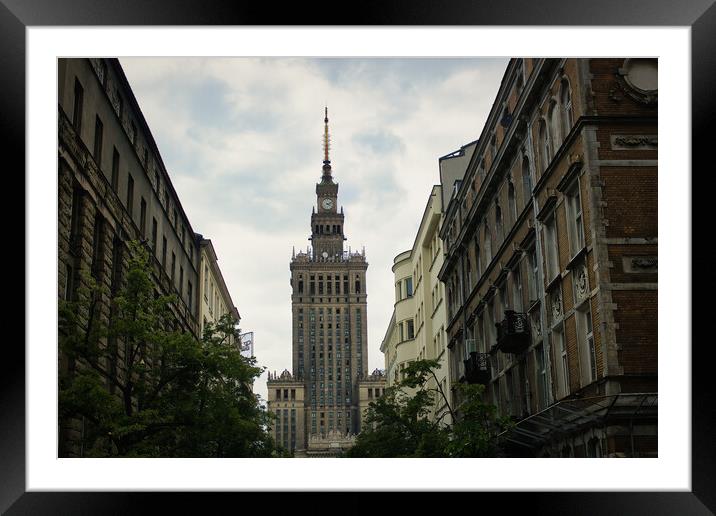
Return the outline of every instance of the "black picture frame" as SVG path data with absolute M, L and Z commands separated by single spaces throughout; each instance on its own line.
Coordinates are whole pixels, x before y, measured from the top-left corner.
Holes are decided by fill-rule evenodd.
M 694 170 L 712 171 L 713 165 L 706 161 L 712 142 L 716 84 L 716 7 L 713 0 L 693 0 L 676 2 L 669 0 L 554 0 L 548 3 L 523 0 L 477 1 L 455 0 L 445 5 L 427 0 L 364 2 L 346 8 L 334 3 L 286 3 L 214 1 L 209 4 L 182 0 L 123 0 L 0 0 L 0 117 L 6 156 L 18 160 L 6 169 L 18 181 L 17 191 L 27 195 L 21 170 L 25 170 L 25 30 L 28 26 L 101 25 L 290 25 L 476 25 L 588 26 L 603 25 L 630 26 L 691 26 L 692 120 L 692 159 Z M 712 475 L 716 472 L 715 405 L 709 394 L 714 391 L 709 377 L 708 341 L 692 346 L 692 492 L 584 492 L 480 493 L 479 505 L 486 509 L 497 502 L 499 507 L 551 514 L 709 514 L 716 510 L 716 492 Z M 25 352 L 16 339 L 6 338 L 2 357 L 3 373 L 0 379 L 0 510 L 12 514 L 131 514 L 148 511 L 152 503 L 162 503 L 164 513 L 174 503 L 184 511 L 206 506 L 205 495 L 151 493 L 25 493 Z M 221 495 L 230 504 L 253 502 L 269 507 L 288 504 L 274 494 L 237 493 Z M 389 510 L 385 500 L 375 508 L 365 494 L 354 492 L 335 496 L 340 506 L 354 512 L 360 505 L 367 510 Z M 677 354 L 692 343 L 661 343 Z M 674 301 L 690 303 L 696 312 L 706 309 L 694 299 Z M 704 259 L 692 259 L 691 265 L 701 265 L 701 270 L 709 270 Z M 300 494 L 293 494 L 291 507 L 301 507 Z M 411 498 L 421 504 L 425 492 Z M 683 180 L 693 181 L 690 170 Z M 694 224 L 705 219 L 693 217 Z

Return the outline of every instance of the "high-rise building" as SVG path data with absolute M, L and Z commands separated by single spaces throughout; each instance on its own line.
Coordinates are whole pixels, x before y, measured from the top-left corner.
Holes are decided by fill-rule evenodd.
M 368 377 L 367 334 L 367 301 L 366 272 L 368 265 L 364 252 L 353 252 L 344 250 L 344 211 L 338 208 L 338 184 L 334 181 L 329 153 L 328 113 L 326 107 L 323 138 L 324 156 L 321 181 L 316 185 L 316 204 L 311 213 L 311 246 L 304 251 L 294 252 L 290 263 L 292 294 L 292 373 L 270 378 L 268 383 L 269 409 L 278 416 L 274 429 L 278 442 L 296 442 L 292 450 L 309 450 L 309 442 L 314 443 L 310 448 L 318 455 L 320 446 L 331 447 L 331 453 L 338 453 L 353 442 L 349 437 L 360 432 L 360 402 L 359 381 Z M 279 413 L 272 399 L 273 381 L 300 381 L 304 386 L 304 400 L 300 408 L 306 412 L 296 418 L 305 422 L 302 441 L 277 435 L 279 429 L 292 427 L 282 423 L 283 412 Z

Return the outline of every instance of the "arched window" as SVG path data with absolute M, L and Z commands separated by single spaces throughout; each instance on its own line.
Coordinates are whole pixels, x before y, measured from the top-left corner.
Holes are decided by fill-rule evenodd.
M 492 259 L 492 248 L 491 235 L 487 221 L 485 224 L 484 237 L 485 259 L 485 267 L 488 267 Z
M 549 137 L 546 123 L 544 119 L 541 119 L 539 123 L 538 150 L 538 154 L 541 160 L 541 165 L 542 171 L 546 170 L 551 160 L 551 151 Z
M 548 115 L 550 125 L 549 130 L 552 149 L 551 156 L 554 155 L 561 144 L 562 140 L 561 122 L 560 118 L 559 107 L 556 101 L 552 100 L 550 104 Z
M 524 200 L 525 206 L 531 197 L 532 193 L 532 181 L 529 160 L 527 156 L 524 156 L 522 163 L 522 170 L 523 192 Z
M 475 243 L 474 241 L 475 249 L 476 268 L 477 278 L 481 277 L 480 276 L 482 271 L 482 259 L 480 251 L 479 238 L 479 234 L 476 234 L 475 237 Z
M 567 136 L 571 130 L 573 122 L 572 111 L 572 102 L 570 86 L 567 79 L 563 79 L 561 83 L 560 99 L 562 119 L 562 124 L 563 134 Z
M 498 243 L 502 241 L 504 237 L 503 230 L 503 221 L 501 208 L 499 204 L 496 199 L 495 204 L 495 210 L 496 232 L 496 238 Z
M 517 219 L 517 209 L 515 197 L 515 190 L 514 185 L 510 177 L 508 180 L 508 206 L 510 218 L 510 225 L 514 225 Z

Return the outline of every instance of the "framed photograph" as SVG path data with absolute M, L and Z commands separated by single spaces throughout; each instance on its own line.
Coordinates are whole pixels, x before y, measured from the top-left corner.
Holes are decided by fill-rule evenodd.
M 473 2 L 362 5 L 349 17 L 322 6 L 210 5 L 64 0 L 1 1 L 4 130 L 8 149 L 19 149 L 26 205 L 26 348 L 8 345 L 2 399 L 0 510 L 9 513 L 135 512 L 152 496 L 137 491 L 322 491 L 349 492 L 333 500 L 342 505 L 374 491 L 468 491 L 540 513 L 708 514 L 716 505 L 710 480 L 716 458 L 705 346 L 693 346 L 692 309 L 702 309 L 691 293 L 692 199 L 691 163 L 703 163 L 714 112 L 716 8 L 708 1 L 656 5 L 639 2 L 552 2 L 548 8 L 520 0 L 485 5 Z M 78 455 L 67 435 L 105 428 L 98 424 L 58 426 L 57 297 L 69 300 L 74 271 L 58 254 L 58 211 L 62 213 L 62 160 L 74 151 L 68 134 L 80 133 L 79 122 L 94 135 L 94 148 L 84 153 L 113 171 L 108 181 L 171 282 L 178 284 L 181 313 L 231 313 L 227 334 L 241 356 L 269 369 L 250 384 L 285 425 L 272 436 L 295 458 L 180 458 L 116 452 L 124 441 L 104 436 Z M 507 458 L 331 458 L 355 444 L 358 414 L 412 370 L 395 348 L 419 333 L 428 314 L 419 302 L 409 320 L 397 308 L 422 284 L 423 264 L 406 250 L 429 227 L 446 248 L 431 281 L 445 286 L 446 322 L 463 319 L 431 345 L 441 348 L 463 384 L 484 384 L 489 399 L 508 417 Z M 356 390 L 335 391 L 358 412 L 299 410 L 299 422 L 311 437 L 296 433 L 288 414 L 296 399 L 320 400 L 314 391 L 323 368 L 303 370 L 303 342 L 296 346 L 296 328 L 303 328 L 303 296 L 335 296 L 325 320 L 369 335 L 358 351 L 329 346 L 319 352 L 342 362 Z M 156 219 L 139 183 L 119 165 L 130 149 L 102 147 L 115 111 L 140 162 L 146 166 L 148 195 L 155 195 L 173 229 Z M 232 300 L 222 276 L 236 275 L 222 258 L 232 236 L 234 246 L 262 249 L 244 274 L 254 276 L 250 294 Z M 202 236 L 194 221 L 218 217 L 256 217 L 255 228 L 240 233 L 228 224 Z M 104 86 L 108 114 L 82 118 L 81 106 L 91 104 L 95 91 L 80 84 L 84 72 Z M 545 444 L 554 425 L 575 428 L 599 419 L 604 427 L 579 434 L 580 441 Z M 658 317 L 658 325 L 605 345 L 603 336 L 623 326 Z M 641 223 L 608 205 L 618 189 L 630 192 Z M 514 145 L 514 171 L 494 166 L 515 134 L 530 144 Z M 550 89 L 544 77 L 556 77 L 552 104 L 510 90 Z M 609 258 L 598 259 L 592 217 L 599 217 Z M 285 249 L 283 276 L 255 281 Z M 217 102 L 231 78 L 242 83 L 244 97 Z M 218 200 L 188 215 L 186 193 Z M 88 236 L 94 257 L 108 233 L 97 223 Z M 313 283 L 313 262 L 335 272 L 335 281 Z M 633 319 L 595 318 L 634 302 Z M 82 215 L 69 186 L 68 232 Z M 658 230 L 658 239 L 627 237 L 638 224 Z M 271 317 L 271 290 L 280 290 L 285 313 Z M 268 235 L 305 218 L 287 242 Z M 474 233 L 463 257 L 458 244 L 462 223 Z M 228 124 L 246 124 L 247 141 L 230 138 Z M 112 289 L 119 269 L 91 274 Z M 365 278 L 368 261 L 380 270 L 380 289 Z M 646 340 L 660 344 L 650 355 L 629 354 Z M 223 323 L 197 316 L 195 334 Z M 592 122 L 582 153 L 570 144 Z M 456 398 L 453 393 L 439 415 L 451 421 Z M 325 370 L 325 382 L 341 382 L 341 367 Z M 220 165 L 211 148 L 235 146 Z M 576 77 L 588 77 L 595 91 L 579 91 Z M 607 269 L 619 278 L 602 283 L 594 272 Z M 590 187 L 600 192 L 588 209 L 583 198 Z M 648 196 L 660 200 L 656 211 L 639 203 Z M 529 101 L 539 106 L 529 116 L 518 109 Z M 582 172 L 592 166 L 604 171 L 598 180 Z M 600 123 L 617 127 L 605 136 L 594 128 Z M 610 384 L 607 362 L 613 374 L 630 379 Z M 265 187 L 277 198 L 251 194 Z M 583 63 L 603 59 L 604 70 Z M 241 119 L 226 114 L 241 105 Z M 661 256 L 662 276 L 657 280 L 657 256 Z M 618 108 L 632 102 L 639 113 Z M 140 112 L 134 122 L 120 113 Z M 416 349 L 414 360 L 432 356 Z M 412 150 L 420 159 L 401 159 Z

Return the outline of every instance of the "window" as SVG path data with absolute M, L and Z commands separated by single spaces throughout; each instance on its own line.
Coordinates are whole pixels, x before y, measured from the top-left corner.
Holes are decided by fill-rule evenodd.
M 156 253 L 157 247 L 156 249 L 157 243 L 157 228 L 158 230 L 157 221 L 153 216 L 152 221 L 152 226 L 151 245 L 153 252 Z
M 513 300 L 513 309 L 518 312 L 522 312 L 523 308 L 523 300 L 522 283 L 520 270 L 519 266 L 512 270 Z
M 133 178 L 130 173 L 128 177 L 127 196 L 127 210 L 131 218 L 133 215 L 133 197 L 134 183 Z
M 486 221 L 484 228 L 484 237 L 485 259 L 485 267 L 488 267 L 492 260 L 492 247 L 491 234 L 488 226 Z
M 482 258 L 479 245 L 478 234 L 476 234 L 474 244 L 475 249 L 474 251 L 476 262 L 476 271 L 478 280 L 482 272 Z
M 190 311 L 192 310 L 193 298 L 193 287 L 191 281 L 189 281 L 188 284 L 188 307 Z
M 409 277 L 405 279 L 405 285 L 406 297 L 412 297 L 413 295 L 413 281 L 411 277 Z
M 546 122 L 543 118 L 539 123 L 538 150 L 538 154 L 541 160 L 541 167 L 543 172 L 547 169 L 551 160 L 551 152 L 549 139 Z
M 495 209 L 496 231 L 496 236 L 497 242 L 501 242 L 504 238 L 503 229 L 503 224 L 502 213 L 501 208 L 499 204 L 496 199 L 495 204 Z
M 554 155 L 559 148 L 562 142 L 561 125 L 559 107 L 555 101 L 551 101 L 549 109 L 549 119 L 550 125 L 549 130 L 551 138 L 552 150 L 552 155 Z
M 545 245 L 546 259 L 547 281 L 551 281 L 559 274 L 560 270 L 558 259 L 558 245 L 557 238 L 556 219 L 554 213 L 545 221 Z
M 132 144 L 136 146 L 137 140 L 137 129 L 135 124 L 132 120 L 131 125 L 131 131 L 130 135 Z
M 544 346 L 541 344 L 535 348 L 535 355 L 536 371 L 538 390 L 538 396 L 539 408 L 543 409 L 547 407 L 548 400 L 547 383 L 546 363 L 544 353 Z
M 112 261 L 111 293 L 116 293 L 119 288 L 121 282 L 123 254 L 122 240 L 115 236 L 113 240 Z
M 582 349 L 582 355 L 587 359 L 579 361 L 582 363 L 582 376 L 585 380 L 584 384 L 595 381 L 597 377 L 596 368 L 596 357 L 593 331 L 591 310 L 588 303 L 584 303 L 587 305 L 584 311 L 578 310 L 578 330 L 580 333 L 580 342 Z
M 514 185 L 511 179 L 508 182 L 508 207 L 510 220 L 509 222 L 510 226 L 514 225 L 517 220 L 517 208 L 515 196 L 515 190 Z
M 95 161 L 101 170 L 102 145 L 103 141 L 103 124 L 101 120 L 98 115 L 96 117 L 93 154 Z
M 531 197 L 532 193 L 532 183 L 529 160 L 525 155 L 522 162 L 522 178 L 523 186 L 524 204 L 528 203 Z
M 571 130 L 573 124 L 571 91 L 567 79 L 563 79 L 561 83 L 560 102 L 561 106 L 563 135 L 568 135 Z
M 579 180 L 575 184 L 571 189 L 566 192 L 569 244 L 570 242 L 570 252 L 572 257 L 576 255 L 585 245 L 580 191 Z
M 93 277 L 98 280 L 100 279 L 104 263 L 104 237 L 105 233 L 104 226 L 104 218 L 98 213 L 97 213 L 94 220 L 93 237 L 93 250 L 91 266 L 91 272 Z
M 569 393 L 569 372 L 567 351 L 563 331 L 561 327 L 557 327 L 552 332 L 552 345 L 555 353 L 559 353 L 557 371 L 559 395 L 560 398 L 566 397 Z
M 407 329 L 407 339 L 412 339 L 415 337 L 414 332 L 414 323 L 413 319 L 409 319 L 406 323 Z
M 172 255 L 170 275 L 171 281 L 174 282 L 175 276 L 176 257 L 174 252 L 172 252 Z
M 538 263 L 536 253 L 536 247 L 532 247 L 528 252 L 528 278 L 529 298 L 530 302 L 537 300 L 539 291 L 538 286 Z
M 163 269 L 164 268 L 166 268 L 167 247 L 167 241 L 166 236 L 163 236 L 162 247 L 162 257 L 161 261 Z
M 179 293 L 181 297 L 183 294 L 183 287 L 184 275 L 183 268 L 181 265 L 179 269 L 180 270 L 179 277 Z
M 208 302 L 208 275 L 209 277 L 208 265 L 205 264 L 204 271 L 204 297 Z
M 117 151 L 116 147 L 113 147 L 112 173 L 111 178 L 111 182 L 112 188 L 116 194 L 117 190 L 118 192 L 119 172 L 120 156 L 118 151 Z
M 355 292 L 356 294 L 360 294 L 361 290 L 361 283 L 359 279 L 356 279 L 355 282 Z
M 146 211 L 147 205 L 145 199 L 141 196 L 140 207 L 140 232 L 142 237 L 146 237 Z
M 72 123 L 77 133 L 79 134 L 81 130 L 82 115 L 83 107 L 83 88 L 78 79 L 75 77 L 74 92 L 74 97 L 73 116 Z

